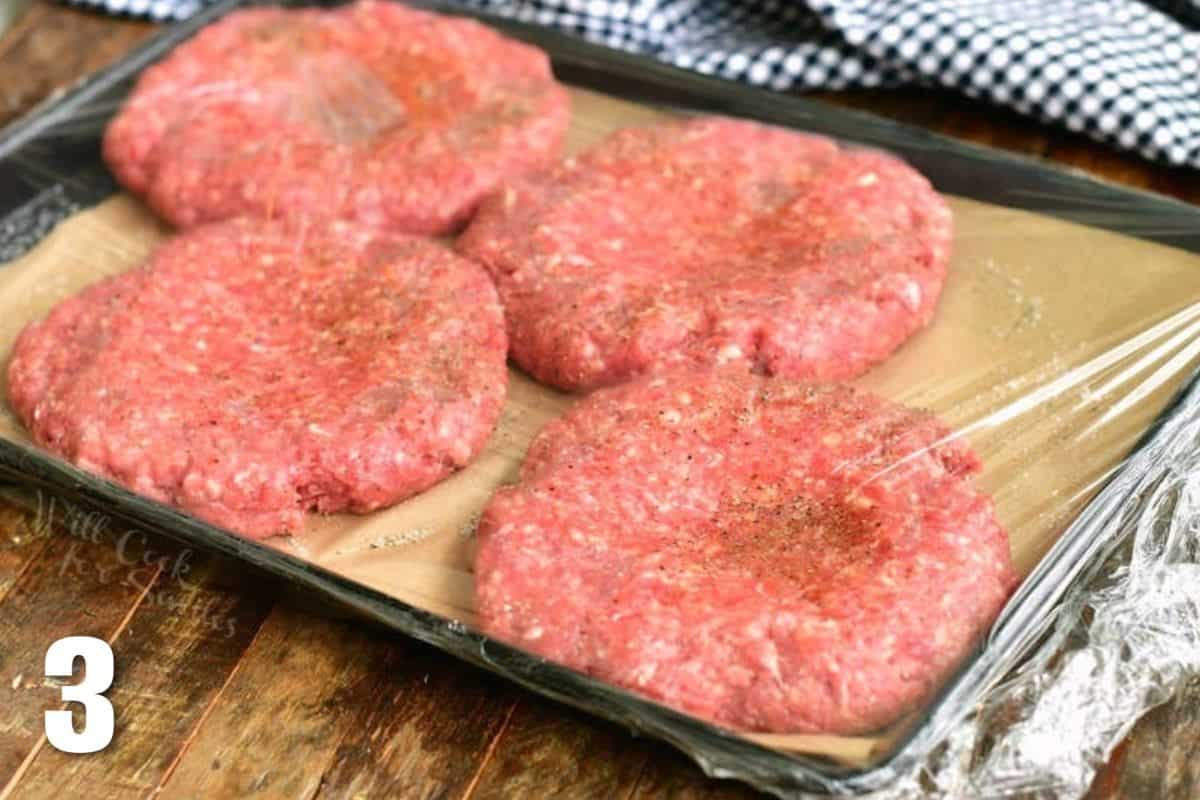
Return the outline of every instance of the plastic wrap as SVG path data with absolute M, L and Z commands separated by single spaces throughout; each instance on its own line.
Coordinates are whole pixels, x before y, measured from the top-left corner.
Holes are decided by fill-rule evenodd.
M 886 788 L 869 794 L 877 799 L 909 796 L 1072 797 L 1085 794 L 1096 772 L 1144 712 L 1165 701 L 1200 669 L 1200 506 L 1200 393 L 1194 388 L 1181 399 L 1174 413 L 1081 517 L 1076 529 L 1092 543 L 1082 562 L 1088 564 L 1043 625 L 1029 627 L 1026 640 L 1036 642 L 1002 681 L 984 693 L 922 764 Z
M 245 540 L 84 473 L 35 448 L 7 407 L 0 414 L 0 473 L 16 484 L 50 490 L 185 541 L 234 555 L 313 588 L 395 628 L 555 698 L 671 742 L 714 775 L 737 778 L 781 796 L 807 792 L 901 796 L 1079 795 L 1114 744 L 1143 711 L 1169 696 L 1197 667 L 1194 492 L 1200 394 L 1192 377 L 1200 361 L 1200 211 L 1167 200 L 1128 191 L 865 116 L 704 78 L 535 28 L 497 22 L 503 29 L 546 48 L 572 93 L 573 119 L 567 150 L 578 151 L 617 128 L 704 110 L 746 116 L 896 152 L 923 171 L 949 199 L 957 221 L 951 274 L 934 323 L 857 383 L 892 400 L 931 409 L 978 452 L 985 465 L 977 484 L 994 497 L 1022 582 L 987 636 L 925 705 L 882 730 L 861 737 L 724 731 L 487 638 L 473 629 L 471 537 L 476 516 L 496 487 L 512 480 L 530 438 L 574 400 L 513 371 L 504 419 L 487 451 L 465 470 L 412 500 L 373 515 L 315 518 L 301 535 L 259 543 Z M 89 283 L 137 264 L 169 232 L 141 203 L 118 191 L 98 160 L 98 136 L 139 70 L 205 23 L 239 4 L 226 3 L 153 41 L 138 53 L 0 136 L 0 348 L 6 355 L 21 326 Z

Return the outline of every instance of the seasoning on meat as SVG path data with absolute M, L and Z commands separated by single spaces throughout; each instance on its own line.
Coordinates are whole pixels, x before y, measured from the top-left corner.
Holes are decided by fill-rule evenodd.
M 8 371 L 9 401 L 38 443 L 92 472 L 237 532 L 256 538 L 299 530 L 305 511 L 369 511 L 397 502 L 443 479 L 479 453 L 500 415 L 507 379 L 502 313 L 493 286 L 482 269 L 435 242 L 365 229 L 343 221 L 325 225 L 236 220 L 196 228 L 162 245 L 145 265 L 97 283 L 57 305 L 45 319 L 27 326 L 17 341 Z
M 483 629 L 493 636 L 697 716 L 741 730 L 851 734 L 876 730 L 918 704 L 951 671 L 998 612 L 1016 582 L 1006 534 L 995 518 L 991 501 L 970 482 L 979 465 L 973 453 L 935 418 L 845 386 L 819 386 L 728 369 L 665 374 L 594 392 L 546 427 L 533 442 L 518 484 L 497 494 L 480 519 L 475 600 Z
M 237 11 L 206 28 L 160 63 L 145 70 L 129 100 L 106 132 L 103 154 L 119 180 L 177 227 L 242 215 L 320 219 L 343 218 L 412 233 L 443 233 L 466 222 L 482 196 L 502 180 L 548 164 L 558 154 L 568 123 L 568 95 L 554 80 L 545 54 L 469 20 L 438 15 L 387 2 L 361 1 L 336 10 L 261 8 Z
M 943 284 L 950 252 L 952 220 L 947 205 L 920 174 L 893 157 L 872 151 L 842 149 L 827 139 L 731 119 L 703 118 L 620 132 L 554 170 L 510 184 L 483 202 L 459 249 L 484 264 L 497 281 L 508 320 L 512 358 L 540 381 L 576 391 L 613 384 L 655 369 L 686 363 L 740 363 L 758 372 L 812 380 L 837 380 L 855 376 L 880 362 L 931 319 Z

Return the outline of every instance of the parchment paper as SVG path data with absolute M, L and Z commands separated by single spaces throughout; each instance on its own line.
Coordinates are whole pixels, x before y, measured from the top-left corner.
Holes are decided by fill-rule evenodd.
M 1126 453 L 1200 359 L 1200 256 L 1028 213 L 952 197 L 956 221 L 955 256 L 935 322 L 859 383 L 892 399 L 933 410 L 970 441 L 985 462 L 982 487 L 992 493 L 1011 540 L 1017 568 L 1026 575 Z M 419 607 L 469 624 L 473 622 L 471 560 L 475 519 L 495 487 L 513 479 L 526 447 L 541 425 L 567 407 L 573 398 L 540 386 L 514 370 L 504 416 L 485 453 L 468 468 L 421 495 L 391 509 L 366 516 L 313 517 L 304 535 L 272 540 L 275 545 Z M 25 323 L 43 315 L 55 302 L 97 279 L 138 264 L 168 232 L 135 200 L 123 194 L 70 218 L 24 257 L 0 270 L 0 348 L 5 364 L 14 339 Z M 585 147 L 617 127 L 654 121 L 666 112 L 575 89 L 569 152 Z M 746 734 L 767 746 L 861 764 L 900 735 L 911 717 L 871 737 Z M 0 412 L 0 436 L 29 445 L 22 428 L 6 405 Z

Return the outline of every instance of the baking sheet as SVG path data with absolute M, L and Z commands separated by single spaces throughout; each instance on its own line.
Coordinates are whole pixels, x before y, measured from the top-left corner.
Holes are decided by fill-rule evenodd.
M 857 383 L 898 401 L 932 409 L 970 441 L 986 464 L 980 484 L 995 497 L 999 516 L 1010 532 L 1016 566 L 1026 576 L 1156 417 L 1200 359 L 1200 255 L 1019 210 L 952 197 L 956 221 L 955 255 L 937 318 L 892 359 Z M 471 562 L 473 521 L 495 487 L 514 478 L 525 447 L 543 423 L 566 408 L 573 398 L 540 386 L 514 370 L 504 417 L 483 456 L 459 474 L 395 508 L 367 516 L 313 517 L 302 536 L 272 539 L 268 544 L 415 606 L 469 625 L 473 623 Z M 0 271 L 0 351 L 5 358 L 19 329 L 61 299 L 101 277 L 138 264 L 167 232 L 136 200 L 120 194 L 63 222 L 33 250 Z M 915 719 L 914 715 L 873 736 L 747 735 L 772 749 L 820 756 L 862 766 L 891 748 Z M 575 88 L 568 151 L 579 150 L 620 126 L 650 122 L 672 113 Z M 0 437 L 28 446 L 21 427 L 5 406 L 0 416 Z

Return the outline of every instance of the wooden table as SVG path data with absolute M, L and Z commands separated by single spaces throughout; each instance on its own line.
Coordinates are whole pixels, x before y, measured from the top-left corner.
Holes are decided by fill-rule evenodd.
M 0 799 L 51 797 L 220 797 L 341 798 L 513 796 L 734 798 L 753 794 L 739 785 L 712 781 L 674 751 L 548 702 L 415 642 L 330 618 L 328 610 L 237 564 L 182 548 L 164 539 L 125 532 L 95 517 L 79 518 L 47 503 L 32 514 L 0 500 Z M 1157 190 L 1200 205 L 1200 173 L 1161 168 L 990 107 L 935 91 L 858 92 L 823 97 L 989 145 L 1052 160 L 1122 183 Z M 91 70 L 112 62 L 155 29 L 150 25 L 66 10 L 40 1 L 0 42 L 0 126 Z M 67 756 L 44 744 L 41 711 L 56 706 L 57 689 L 42 679 L 42 660 L 50 641 L 71 634 L 99 636 L 111 641 L 117 661 L 115 684 L 108 694 L 117 711 L 117 736 L 107 749 L 91 756 Z M 1093 797 L 1188 798 L 1200 796 L 1200 680 L 1187 693 L 1143 719 L 1096 780 Z

